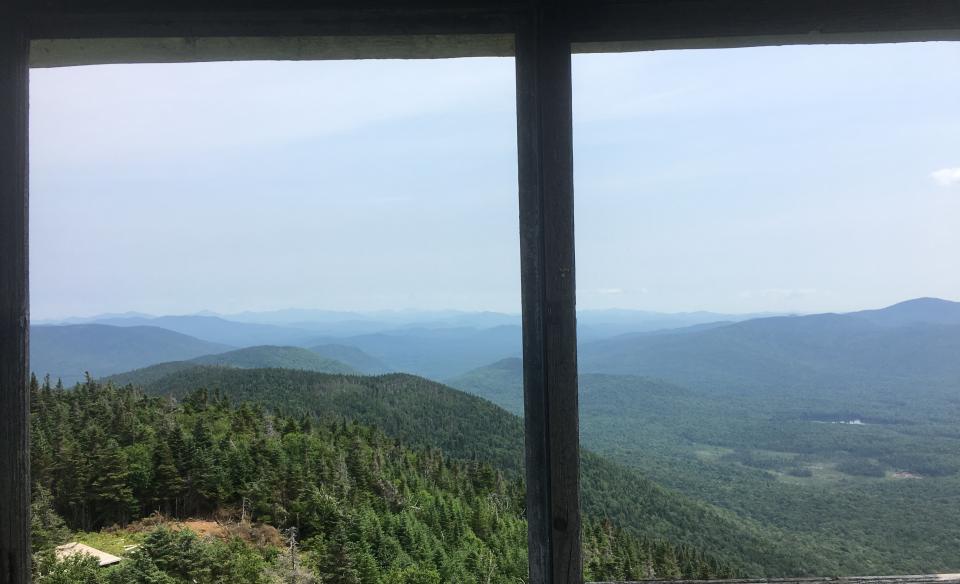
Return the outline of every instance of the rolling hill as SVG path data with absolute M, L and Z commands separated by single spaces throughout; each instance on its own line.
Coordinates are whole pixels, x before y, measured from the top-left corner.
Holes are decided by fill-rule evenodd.
M 32 326 L 30 334 L 30 355 L 32 371 L 40 377 L 48 374 L 54 379 L 62 379 L 65 384 L 71 384 L 82 379 L 86 371 L 96 378 L 146 366 L 159 361 L 169 361 L 189 359 L 213 353 L 222 353 L 232 347 L 209 342 L 162 328 L 146 326 L 124 327 L 91 324 L 59 326 Z
M 521 354 L 521 331 L 519 326 L 498 326 L 481 329 L 470 327 L 444 328 L 411 328 L 374 334 L 340 338 L 330 337 L 317 339 L 314 345 L 342 344 L 355 347 L 381 361 L 389 370 L 406 372 L 434 379 L 443 379 L 457 375 L 501 358 Z
M 900 326 L 920 324 L 960 325 L 960 303 L 936 298 L 918 298 L 898 303 L 882 309 L 857 311 L 849 314 L 883 326 Z
M 704 329 L 633 335 L 587 346 L 580 356 L 594 368 L 657 374 L 660 378 L 580 372 L 581 439 L 584 446 L 634 469 L 666 486 L 767 525 L 828 540 L 845 533 L 845 540 L 833 543 L 838 551 L 853 543 L 870 550 L 844 553 L 860 556 L 864 573 L 950 571 L 960 568 L 950 550 L 954 537 L 952 528 L 960 519 L 960 442 L 955 422 L 960 414 L 957 327 L 949 322 L 956 303 L 922 300 L 898 305 L 879 312 L 764 319 Z M 451 385 L 493 401 L 515 412 L 522 412 L 522 365 L 519 359 L 506 359 L 449 380 Z
M 300 345 L 309 341 L 316 333 L 294 327 L 268 324 L 237 322 L 215 316 L 201 315 L 176 315 L 152 317 L 120 316 L 99 318 L 95 323 L 121 327 L 148 326 L 163 328 L 212 342 L 235 346 L 280 345 Z
M 226 395 L 236 401 L 250 401 L 291 414 L 312 413 L 325 418 L 343 418 L 378 427 L 387 434 L 417 447 L 439 448 L 453 458 L 485 460 L 510 473 L 518 473 L 522 464 L 523 433 L 521 420 L 491 403 L 422 378 L 401 374 L 367 377 L 351 377 L 271 369 L 243 370 L 200 366 L 171 373 L 161 379 L 146 379 L 143 385 L 148 394 L 183 396 L 200 387 Z M 730 563 L 747 574 L 803 574 L 855 572 L 859 565 L 831 550 L 829 542 L 822 542 L 754 522 L 663 488 L 628 469 L 587 451 L 583 453 L 584 510 L 594 516 L 609 516 L 638 535 L 685 543 Z M 858 553 L 871 554 L 853 544 Z
M 226 316 L 209 313 L 182 315 L 154 316 L 136 313 L 107 314 L 86 318 L 71 318 L 54 324 L 94 324 L 121 327 L 147 326 L 167 329 L 205 341 L 237 347 L 270 345 L 310 347 L 319 354 L 348 364 L 359 371 L 370 374 L 400 371 L 441 379 L 461 374 L 497 359 L 519 355 L 521 351 L 521 332 L 518 315 L 483 312 L 440 311 L 436 312 L 394 311 L 355 313 L 302 310 L 286 310 L 264 313 L 244 313 Z M 650 335 L 667 331 L 688 332 L 746 319 L 751 315 L 729 315 L 705 312 L 669 314 L 631 310 L 588 310 L 579 312 L 580 341 L 596 341 L 623 333 Z M 151 357 L 142 364 L 164 362 Z
M 351 367 L 364 374 L 377 374 L 386 373 L 391 370 L 385 363 L 378 359 L 353 346 L 338 344 L 326 344 L 309 347 L 311 351 L 323 357 L 341 362 Z
M 941 311 L 924 310 L 925 320 L 911 320 L 903 314 L 913 312 L 914 304 L 908 303 L 869 313 L 831 314 L 757 319 L 693 332 L 625 336 L 582 345 L 579 354 L 581 372 L 638 375 L 661 378 L 694 388 L 740 394 L 761 393 L 801 393 L 810 396 L 845 392 L 862 397 L 864 390 L 871 395 L 898 393 L 906 386 L 919 384 L 931 391 L 935 386 L 949 392 L 960 383 L 960 325 L 954 324 L 951 315 L 957 304 L 940 301 Z
M 321 356 L 312 351 L 297 347 L 257 346 L 216 354 L 202 356 L 188 360 L 162 363 L 131 371 L 106 377 L 106 380 L 123 385 L 130 383 L 141 385 L 157 381 L 171 374 L 201 365 L 230 368 L 248 369 L 259 368 L 278 368 L 338 374 L 358 374 L 357 370 L 341 362 Z

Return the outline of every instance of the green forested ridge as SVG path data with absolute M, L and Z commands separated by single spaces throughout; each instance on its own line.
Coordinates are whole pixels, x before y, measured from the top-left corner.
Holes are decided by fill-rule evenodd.
M 359 373 L 356 369 L 344 363 L 309 350 L 297 347 L 267 346 L 252 347 L 203 356 L 188 360 L 160 363 L 139 369 L 109 376 L 104 379 L 120 385 L 132 382 L 142 384 L 155 381 L 173 373 L 201 365 L 247 369 L 256 368 L 279 368 L 329 373 L 350 374 Z
M 951 572 L 960 568 L 956 551 L 959 541 L 955 526 L 960 522 L 960 438 L 955 421 L 960 415 L 960 400 L 940 384 L 904 383 L 903 395 L 871 393 L 868 384 L 859 391 L 813 392 L 732 393 L 688 389 L 663 381 L 624 375 L 582 374 L 580 380 L 581 431 L 584 445 L 614 460 L 637 469 L 659 483 L 756 521 L 821 543 L 821 559 L 831 565 L 827 573 L 856 574 Z M 519 360 L 505 360 L 452 380 L 450 384 L 518 411 L 522 408 L 522 378 Z M 839 423 L 860 419 L 862 424 Z
M 238 370 L 198 367 L 142 384 L 149 394 L 186 396 L 200 386 L 229 395 L 231 399 L 259 403 L 267 407 L 282 407 L 287 414 L 308 414 L 335 419 L 344 418 L 381 428 L 386 434 L 421 448 L 438 448 L 454 458 L 486 461 L 513 475 L 522 465 L 523 433 L 521 420 L 488 402 L 419 377 L 397 374 L 372 377 L 340 376 L 281 370 Z M 608 516 L 633 533 L 650 538 L 662 537 L 707 551 L 747 574 L 827 574 L 839 571 L 817 540 L 797 538 L 788 530 L 768 528 L 661 488 L 635 472 L 585 451 L 583 455 L 583 507 L 594 516 Z
M 343 363 L 364 374 L 380 374 L 389 372 L 392 369 L 382 361 L 355 347 L 342 344 L 333 343 L 311 346 L 310 350 L 324 357 Z
M 291 581 L 288 571 L 297 570 L 300 582 L 411 584 L 458 582 L 512 583 L 525 580 L 527 564 L 522 482 L 483 461 L 456 461 L 436 449 L 412 448 L 372 427 L 343 419 L 322 421 L 308 415 L 271 414 L 261 405 L 244 402 L 234 407 L 221 392 L 197 388 L 178 402 L 164 397 L 148 397 L 132 388 L 88 381 L 69 391 L 40 384 L 32 383 L 34 512 L 35 575 L 38 582 L 79 582 L 119 584 Z M 285 554 L 275 545 L 251 546 L 238 539 L 211 540 L 161 527 L 142 535 L 139 548 L 121 565 L 100 571 L 89 561 L 54 562 L 48 550 L 68 537 L 59 516 L 73 529 L 95 530 L 159 512 L 171 517 L 207 516 L 231 511 L 246 519 L 296 531 L 297 555 Z M 622 579 L 723 576 L 732 573 L 727 565 L 681 544 L 637 536 L 606 520 L 587 520 L 584 531 L 585 563 L 588 579 Z
M 184 397 L 199 388 L 220 392 L 236 402 L 250 402 L 289 414 L 317 416 L 324 419 L 348 419 L 375 426 L 387 434 L 417 447 L 436 448 L 455 458 L 485 460 L 508 472 L 517 473 L 522 465 L 522 423 L 492 403 L 416 376 L 404 374 L 391 374 L 379 376 L 348 376 L 280 369 L 234 369 L 204 366 L 197 367 L 174 372 L 162 379 L 146 382 L 133 377 L 130 382 L 143 388 L 148 394 Z
M 263 345 L 246 348 L 219 354 L 203 356 L 190 360 L 194 364 L 226 366 L 241 368 L 263 368 L 267 367 L 291 369 L 329 373 L 355 374 L 359 371 L 346 364 L 331 358 L 325 357 L 313 351 L 299 347 Z

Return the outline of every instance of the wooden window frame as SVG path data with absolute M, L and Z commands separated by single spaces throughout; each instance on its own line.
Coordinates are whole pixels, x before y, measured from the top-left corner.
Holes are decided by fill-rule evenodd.
M 314 47 L 319 58 L 409 57 L 515 55 L 517 79 L 518 165 L 523 332 L 529 584 L 579 584 L 583 581 L 580 539 L 578 405 L 575 302 L 571 53 L 662 49 L 828 43 L 960 40 L 960 0 L 457 0 L 356 0 L 352 2 L 321 0 L 7 0 L 0 5 L 0 584 L 26 584 L 30 579 L 28 192 L 28 76 L 31 42 L 45 50 L 43 64 L 71 64 L 253 58 L 267 50 L 267 58 L 288 58 L 289 41 L 266 49 L 251 40 L 335 37 L 343 40 Z M 189 39 L 180 55 L 158 39 Z M 193 39 L 222 39 L 206 48 Z M 293 52 L 303 58 L 303 45 L 296 45 Z

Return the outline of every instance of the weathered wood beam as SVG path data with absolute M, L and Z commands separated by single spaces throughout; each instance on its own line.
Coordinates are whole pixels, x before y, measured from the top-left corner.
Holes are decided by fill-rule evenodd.
M 28 248 L 27 244 L 28 110 L 28 42 L 20 16 L 8 3 L 0 8 L 0 584 L 27 584 L 30 580 L 30 524 L 28 350 Z
M 520 232 L 523 323 L 523 351 L 527 495 L 526 504 L 530 584 L 582 584 L 582 575 L 579 476 L 579 436 L 575 298 L 571 57 L 567 23 L 561 12 L 540 8 L 529 22 L 518 31 L 516 46 Z
M 957 39 L 960 31 L 960 0 L 619 0 L 598 0 L 590 3 L 578 2 L 573 7 L 573 40 L 578 51 L 617 50 L 615 44 L 604 47 L 602 43 L 636 43 L 662 41 L 681 41 L 659 46 L 666 48 L 679 48 L 685 46 L 738 46 L 734 39 L 743 39 L 739 44 L 829 43 L 836 42 L 893 42 L 907 40 Z M 624 44 L 618 50 L 634 50 L 643 46 Z M 709 43 L 695 41 L 706 38 Z
M 187 3 L 157 0 L 148 2 L 95 2 L 45 3 L 29 14 L 31 37 L 37 39 L 180 37 L 185 38 L 208 37 L 331 36 L 450 35 L 514 33 L 517 21 L 516 2 L 491 0 L 450 3 L 359 2 L 301 1 L 274 2 L 268 1 L 228 2 L 210 0 Z
M 362 59 L 425 59 L 471 57 L 512 57 L 514 53 L 514 34 L 471 34 L 464 35 L 321 36 L 241 37 L 222 37 L 168 38 L 164 37 L 105 39 L 41 39 L 31 42 L 30 67 L 37 68 L 100 64 L 135 63 L 162 63 L 261 60 L 339 60 Z
M 128 0 L 33 0 L 29 20 L 36 67 L 99 63 L 207 61 L 225 59 L 431 58 L 513 55 L 513 45 L 504 39 L 513 34 L 534 7 L 530 0 L 461 0 L 453 3 L 436 0 L 358 0 L 349 3 L 336 0 Z M 894 42 L 928 40 L 960 40 L 960 0 L 570 0 L 566 2 L 573 52 L 612 52 L 680 48 L 711 48 L 785 44 Z
M 509 33 L 514 31 L 519 17 L 529 12 L 531 0 L 460 0 L 455 2 L 435 0 L 223 0 L 33 0 L 30 20 L 32 38 L 119 38 L 146 37 L 366 35 Z M 569 0 L 571 36 L 577 50 L 591 50 L 591 43 L 622 43 L 660 40 L 758 38 L 767 45 L 782 42 L 874 42 L 952 38 L 960 28 L 960 0 Z

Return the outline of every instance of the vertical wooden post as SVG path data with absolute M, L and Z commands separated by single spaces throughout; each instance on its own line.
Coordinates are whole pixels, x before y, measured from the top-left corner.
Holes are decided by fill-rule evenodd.
M 536 8 L 531 19 L 518 30 L 516 45 L 520 231 L 522 286 L 528 542 L 530 584 L 582 584 L 582 571 L 579 494 L 579 444 L 574 252 L 572 106 L 570 42 L 564 12 L 550 5 Z
M 28 162 L 28 39 L 15 2 L 7 2 L 0 9 L 0 584 L 28 584 L 30 580 L 30 523 L 28 351 L 28 236 L 27 192 Z

